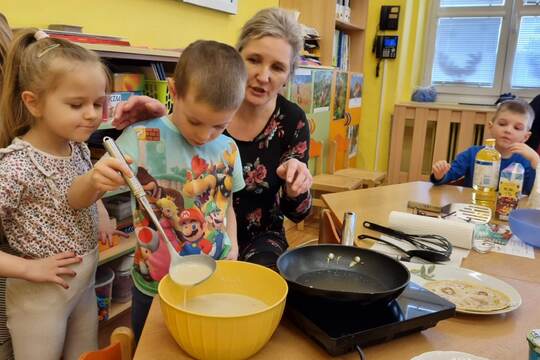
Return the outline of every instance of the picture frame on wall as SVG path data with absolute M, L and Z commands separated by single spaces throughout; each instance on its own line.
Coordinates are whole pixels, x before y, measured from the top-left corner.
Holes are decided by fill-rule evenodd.
M 237 14 L 238 6 L 238 0 L 183 0 L 184 3 L 188 3 L 203 7 L 205 7 L 216 10 L 224 12 L 231 14 Z

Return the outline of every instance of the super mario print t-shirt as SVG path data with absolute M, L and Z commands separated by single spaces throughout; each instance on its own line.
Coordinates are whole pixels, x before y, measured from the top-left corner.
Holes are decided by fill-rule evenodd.
M 232 193 L 241 190 L 244 186 L 240 156 L 234 140 L 223 135 L 202 146 L 190 145 L 167 116 L 151 120 L 138 123 L 126 129 L 116 141 L 121 150 L 133 159 L 132 168 L 146 192 L 148 198 L 167 236 L 180 255 L 188 255 L 205 253 L 217 259 L 224 259 L 230 251 L 231 243 L 226 231 L 225 218 Z M 137 242 L 132 273 L 135 286 L 142 292 L 150 296 L 156 295 L 159 280 L 168 273 L 170 258 L 166 245 L 148 216 L 132 197 L 133 220 Z

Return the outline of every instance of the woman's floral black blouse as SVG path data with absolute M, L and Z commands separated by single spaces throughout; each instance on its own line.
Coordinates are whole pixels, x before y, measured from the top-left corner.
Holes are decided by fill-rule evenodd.
M 309 127 L 305 114 L 301 108 L 278 94 L 276 107 L 267 124 L 258 136 L 252 141 L 242 141 L 235 139 L 240 151 L 243 168 L 243 173 L 246 185 L 244 189 L 234 194 L 234 206 L 237 222 L 238 241 L 240 249 L 240 259 L 247 260 L 257 252 L 271 252 L 277 255 L 281 254 L 287 247 L 283 226 L 284 215 L 296 222 L 303 220 L 308 214 L 311 207 L 311 197 L 309 191 L 293 199 L 286 195 L 284 189 L 284 181 L 276 175 L 276 170 L 280 164 L 291 158 L 295 158 L 307 164 L 309 156 Z

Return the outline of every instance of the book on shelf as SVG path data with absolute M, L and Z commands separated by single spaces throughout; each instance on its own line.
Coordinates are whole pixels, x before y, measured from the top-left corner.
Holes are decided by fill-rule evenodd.
M 336 0 L 336 19 L 340 21 L 350 23 L 351 21 L 351 15 L 350 0 Z
M 82 33 L 69 31 L 63 31 L 47 29 L 42 30 L 51 37 L 65 39 L 70 41 L 82 43 L 99 44 L 111 45 L 126 46 L 130 46 L 130 42 L 125 39 L 116 36 L 100 35 Z
M 349 67 L 350 40 L 350 36 L 346 33 L 342 31 L 335 30 L 334 34 L 334 38 L 332 60 L 332 66 L 339 68 L 339 69 L 347 71 Z

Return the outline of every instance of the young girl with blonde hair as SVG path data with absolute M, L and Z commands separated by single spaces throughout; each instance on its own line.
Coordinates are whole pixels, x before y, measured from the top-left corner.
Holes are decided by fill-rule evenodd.
M 108 158 L 101 160 L 92 168 L 89 151 L 84 142 L 98 127 L 106 97 L 108 79 L 105 69 L 96 54 L 65 40 L 49 38 L 44 32 L 34 29 L 20 30 L 10 46 L 5 64 L 0 113 L 0 159 L 0 220 L 11 250 L 16 257 L 12 257 L 15 274 L 25 272 L 24 259 L 32 259 L 54 274 L 56 282 L 67 289 L 60 288 L 49 278 L 40 283 L 14 278 L 8 278 L 6 295 L 8 324 L 16 359 L 77 359 L 82 352 L 97 349 L 97 311 L 94 287 L 94 277 L 97 264 L 97 209 L 95 204 L 85 209 L 74 209 L 71 205 L 78 194 L 71 188 L 75 178 L 92 179 L 81 189 L 93 193 L 101 193 L 124 184 L 118 170 L 129 175 L 129 169 L 121 166 L 118 161 Z M 73 254 L 62 259 L 59 254 Z M 74 254 L 81 258 L 71 262 Z M 75 275 L 69 278 L 62 276 Z

